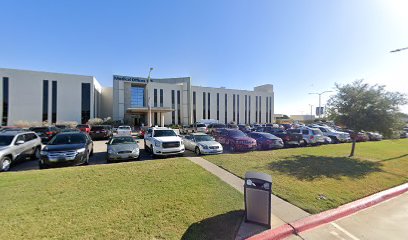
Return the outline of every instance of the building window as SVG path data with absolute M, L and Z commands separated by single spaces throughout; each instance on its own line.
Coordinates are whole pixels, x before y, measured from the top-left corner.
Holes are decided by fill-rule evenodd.
M 177 93 L 177 112 L 178 124 L 181 125 L 181 115 L 180 102 L 181 98 L 180 100 L 181 96 L 180 95 L 180 90 L 178 90 Z
M 134 88 L 132 85 L 131 90 L 131 107 L 134 108 L 143 107 L 145 106 L 144 102 L 145 94 L 145 89 L 142 87 L 138 87 L 134 86 Z
M 204 91 L 203 93 L 203 119 L 206 119 L 206 101 L 205 98 L 206 100 L 206 95 Z
M 256 105 L 255 118 L 255 122 L 258 123 L 258 96 L 256 96 Z
M 227 94 L 225 94 L 225 124 L 227 124 L 227 113 L 228 105 L 227 102 L 228 104 L 227 98 Z
M 268 109 L 269 102 L 269 98 L 267 96 L 266 101 L 266 123 L 269 123 L 269 115 L 268 111 L 269 107 Z
M 163 89 L 160 89 L 160 107 L 163 107 Z
M 261 123 L 262 122 L 261 117 L 262 116 L 261 114 L 262 110 L 261 112 L 262 107 L 261 100 L 261 96 L 259 96 L 259 122 Z
M 84 124 L 90 119 L 90 110 L 91 90 L 90 83 L 82 83 L 81 96 L 81 123 Z
M 235 108 L 236 104 L 235 99 L 235 94 L 233 94 L 233 122 L 235 122 Z
M 175 125 L 175 90 L 172 90 L 171 93 L 171 97 L 172 105 L 171 105 L 173 110 L 172 113 L 172 124 Z
M 154 126 L 157 126 L 158 124 L 158 113 L 156 112 L 154 112 Z
M 248 113 L 248 123 L 251 124 L 251 96 L 248 96 L 248 106 L 249 104 Z
M 57 81 L 52 81 L 52 123 L 56 123 L 57 121 Z
M 43 80 L 43 94 L 42 115 L 42 121 L 48 121 L 48 107 L 49 99 L 48 101 L 49 91 L 49 81 L 47 80 Z
M 207 98 L 208 105 L 207 103 L 208 107 L 208 117 L 207 115 L 208 119 L 211 119 L 210 110 L 211 106 L 210 108 L 210 93 L 207 94 L 208 98 L 207 96 L 208 100 Z
M 196 108 L 196 93 L 194 90 L 193 95 L 193 122 L 196 123 L 197 121 L 197 117 L 196 113 L 197 115 Z
M 245 116 L 245 124 L 248 124 L 247 119 L 247 99 L 248 101 L 247 97 L 249 96 L 245 95 L 245 108 L 244 112 Z
M 154 107 L 157 107 L 157 89 L 154 89 Z
M 217 120 L 219 120 L 219 93 L 217 93 Z
M 2 124 L 3 126 L 7 126 L 8 124 L 8 117 L 9 99 L 9 78 L 7 77 L 3 77 L 3 102 L 2 119 Z
M 269 97 L 269 117 L 271 124 L 273 122 L 272 115 L 272 97 Z
M 240 109 L 239 111 L 240 106 L 239 99 L 239 95 L 237 95 L 237 122 L 239 125 L 240 121 L 240 115 L 239 117 L 240 113 Z

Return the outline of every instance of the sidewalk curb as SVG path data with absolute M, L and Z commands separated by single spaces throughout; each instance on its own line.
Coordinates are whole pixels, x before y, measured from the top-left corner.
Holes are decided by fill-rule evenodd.
M 390 189 L 388 189 L 383 191 L 341 206 L 337 208 L 325 211 L 315 215 L 298 220 L 275 229 L 269 230 L 254 236 L 247 239 L 251 240 L 273 240 L 282 239 L 292 234 L 296 234 L 321 225 L 334 221 L 338 219 L 352 214 L 385 201 L 392 198 L 402 194 L 408 191 L 408 183 L 406 183 Z

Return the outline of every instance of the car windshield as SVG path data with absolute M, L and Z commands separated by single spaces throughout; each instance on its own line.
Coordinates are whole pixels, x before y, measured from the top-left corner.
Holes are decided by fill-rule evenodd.
M 196 142 L 211 141 L 215 140 L 210 136 L 208 135 L 196 135 L 195 138 Z
M 121 126 L 117 129 L 122 130 L 130 130 L 131 128 L 127 126 Z
M 287 132 L 292 133 L 301 133 L 301 130 L 299 129 L 288 129 Z
M 116 137 L 112 139 L 110 144 L 112 145 L 125 144 L 131 144 L 135 143 L 134 139 L 131 137 Z
M 154 133 L 154 137 L 162 137 L 177 136 L 175 132 L 172 130 L 155 130 Z
M 214 124 L 213 123 L 212 128 L 224 128 L 227 127 L 223 124 Z
M 99 131 L 104 129 L 104 127 L 100 126 L 94 126 L 90 129 L 93 131 Z
M 77 128 L 88 128 L 90 126 L 86 125 L 77 125 Z
M 0 136 L 0 146 L 6 146 L 10 145 L 14 137 L 15 136 Z
M 234 137 L 246 137 L 246 134 L 241 131 L 237 130 L 238 131 L 230 131 L 228 135 Z
M 322 132 L 319 130 L 312 130 L 313 134 L 316 135 L 322 135 Z
M 197 127 L 206 127 L 206 125 L 204 124 L 197 124 Z
M 46 127 L 38 127 L 34 128 L 30 128 L 32 129 L 30 130 L 38 133 L 39 132 L 44 132 L 48 131 L 48 128 Z
M 56 145 L 73 144 L 79 144 L 86 143 L 86 136 L 83 134 L 58 134 L 47 144 L 52 145 Z

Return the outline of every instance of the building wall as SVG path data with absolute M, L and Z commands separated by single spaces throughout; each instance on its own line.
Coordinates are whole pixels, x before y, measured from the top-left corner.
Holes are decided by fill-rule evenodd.
M 101 106 L 100 110 L 101 110 L 100 116 L 101 118 L 105 118 L 109 117 L 113 118 L 113 87 L 104 87 L 103 89 L 102 87 L 101 102 Z
M 7 125 L 12 125 L 18 121 L 38 122 L 42 122 L 43 86 L 43 80 L 49 80 L 48 101 L 48 122 L 52 121 L 52 81 L 57 81 L 57 122 L 68 121 L 81 121 L 81 96 L 82 83 L 90 83 L 91 88 L 90 105 L 91 106 L 90 113 L 91 118 L 95 116 L 94 104 L 97 104 L 98 98 L 95 99 L 95 92 L 100 93 L 101 87 L 94 77 L 69 74 L 53 73 L 33 71 L 9 69 L 0 68 L 0 85 L 3 86 L 3 77 L 9 77 L 9 103 L 8 120 Z M 1 89 L 0 94 L 0 99 L 3 100 L 3 92 Z M 0 113 L 2 116 L 3 110 L 1 105 Z

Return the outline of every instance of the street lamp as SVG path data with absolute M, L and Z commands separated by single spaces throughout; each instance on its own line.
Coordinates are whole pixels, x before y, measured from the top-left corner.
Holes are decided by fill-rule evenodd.
M 319 107 L 318 116 L 320 120 L 321 117 L 321 95 L 325 94 L 323 93 L 334 92 L 332 91 L 322 91 L 324 92 L 316 93 L 310 93 L 308 94 L 315 95 L 319 95 Z
M 151 108 L 150 97 L 149 90 L 150 76 L 153 69 L 154 68 L 150 67 L 149 73 L 148 75 L 146 87 L 148 103 L 148 112 L 149 118 L 148 116 L 149 120 L 148 125 L 150 127 L 152 126 L 151 122 L 152 122 L 151 118 L 152 120 Z
M 390 51 L 390 53 L 400 52 L 398 51 L 408 50 L 408 47 L 403 48 L 397 49 Z
M 312 118 L 313 114 L 313 106 L 315 105 L 309 104 L 310 108 L 310 116 L 311 120 L 310 118 L 311 121 L 313 117 Z

